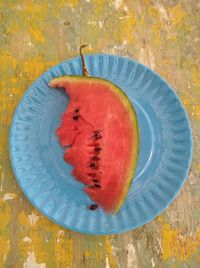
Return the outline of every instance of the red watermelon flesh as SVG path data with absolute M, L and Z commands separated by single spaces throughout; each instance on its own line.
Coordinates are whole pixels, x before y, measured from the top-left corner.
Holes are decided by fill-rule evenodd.
M 62 117 L 61 124 L 56 131 L 61 145 L 67 147 L 64 157 L 66 161 L 74 167 L 72 174 L 78 180 L 86 185 L 84 190 L 91 198 L 95 202 L 104 209 L 107 213 L 116 213 L 120 208 L 127 194 L 134 175 L 138 155 L 139 133 L 137 119 L 133 107 L 125 94 L 115 85 L 103 79 L 99 78 L 79 76 L 66 76 L 53 79 L 49 85 L 52 87 L 61 87 L 65 89 L 70 100 L 66 110 Z

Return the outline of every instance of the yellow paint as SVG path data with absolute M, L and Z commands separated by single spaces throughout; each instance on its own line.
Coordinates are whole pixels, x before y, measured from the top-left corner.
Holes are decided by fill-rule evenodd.
M 29 225 L 28 217 L 24 211 L 21 211 L 19 214 L 19 224 L 24 226 Z
M 22 7 L 20 9 L 20 13 L 22 13 L 27 19 L 31 19 L 38 20 L 39 17 L 40 21 L 42 18 L 45 18 L 45 16 L 47 13 L 48 9 L 47 7 L 48 1 L 44 0 L 46 1 L 43 1 L 43 4 L 36 3 L 33 1 L 23 1 L 21 5 L 18 6 Z M 30 18 L 27 17 L 30 16 Z
M 8 254 L 10 250 L 10 242 L 8 236 L 9 234 L 7 233 L 5 234 L 0 234 L 0 264 L 3 264 L 6 259 Z
M 10 34 L 18 33 L 20 30 L 20 25 L 16 23 L 13 23 L 9 25 L 7 29 L 7 32 Z
M 86 250 L 84 253 L 85 257 L 91 257 L 93 253 L 90 251 Z
M 160 216 L 156 217 L 156 221 L 161 222 L 162 224 L 163 220 L 164 222 L 163 215 L 158 215 Z
M 136 19 L 136 28 L 139 27 L 138 30 L 140 32 L 140 36 L 142 36 L 141 41 L 142 43 L 144 38 L 145 39 L 149 37 L 148 36 L 147 32 L 149 33 L 153 33 L 153 36 L 152 41 L 155 47 L 156 46 L 157 46 L 162 42 L 160 34 L 161 33 L 161 29 L 164 29 L 165 25 L 162 21 L 161 18 L 159 10 L 154 6 L 153 5 L 151 1 L 147 0 L 145 0 L 144 3 L 145 7 L 141 15 L 137 21 Z M 148 23 L 146 20 L 147 16 L 149 18 Z
M 197 163 L 196 168 L 197 171 L 200 171 L 200 163 Z
M 44 62 L 44 61 L 41 56 L 36 56 L 32 58 L 25 61 L 24 61 L 23 65 L 23 69 L 24 73 L 28 74 L 29 78 L 31 79 L 35 79 L 44 72 L 46 65 Z
M 180 3 L 178 3 L 178 4 L 174 6 L 169 8 L 168 11 L 171 19 L 171 23 L 173 27 L 181 27 L 183 23 L 186 16 L 186 12 L 185 11 L 182 7 Z
M 191 115 L 193 119 L 200 119 L 200 105 L 193 105 L 192 107 L 192 111 Z
M 65 267 L 72 268 L 73 266 L 73 244 L 74 246 L 73 240 L 72 238 L 68 238 L 64 235 L 57 235 L 55 243 L 55 253 L 56 267 Z
M 121 21 L 121 28 L 118 34 L 122 35 L 122 39 L 119 41 L 123 42 L 125 39 L 129 45 L 130 44 L 134 41 L 134 27 L 136 24 L 136 17 L 132 10 L 127 12 L 127 13 Z
M 105 9 L 107 5 L 109 9 L 110 0 L 99 0 L 101 1 L 97 0 L 96 1 L 96 3 L 94 3 L 95 7 L 95 14 L 97 17 L 95 18 L 99 19 L 99 18 L 103 13 L 105 10 Z M 98 1 L 98 5 L 97 2 Z
M 108 257 L 110 268 L 113 268 L 117 266 L 117 264 L 115 258 L 113 257 L 111 244 L 110 239 L 110 237 L 106 237 L 105 239 L 106 247 L 106 254 Z
M 178 41 L 177 40 L 177 36 L 180 30 L 187 31 L 184 28 L 185 19 L 187 14 L 179 2 L 178 4 L 172 7 L 168 8 L 169 17 L 170 19 L 169 28 L 168 37 L 169 41 L 174 42 Z M 189 25 L 189 27 L 187 30 L 191 30 Z
M 11 209 L 10 205 L 7 203 L 3 202 L 2 198 L 0 198 L 0 264 L 3 264 L 10 250 L 9 232 L 8 231 L 7 227 L 10 221 Z
M 199 66 L 195 65 L 193 65 L 191 69 L 191 75 L 192 81 L 195 87 L 198 88 L 200 94 L 200 71 Z
M 186 107 L 187 111 L 192 119 L 199 120 L 200 118 L 200 105 L 196 104 L 196 99 L 195 99 L 188 94 L 182 94 L 180 97 L 182 102 L 185 107 Z
M 162 59 L 162 64 L 169 65 L 170 63 L 169 58 L 164 56 Z
M 22 211 L 19 216 L 19 221 L 21 226 L 24 226 L 27 230 L 27 232 L 23 233 L 21 231 L 20 235 L 19 246 L 21 254 L 26 258 L 28 257 L 28 253 L 34 251 L 36 260 L 39 263 L 47 263 L 45 264 L 51 263 L 51 258 L 55 260 L 55 267 L 64 267 L 73 268 L 73 250 L 74 242 L 73 238 L 69 238 L 66 236 L 64 230 L 62 233 L 60 226 L 49 221 L 46 217 L 40 216 L 36 223 L 34 225 L 30 223 L 29 215 Z M 49 238 L 49 242 L 46 243 L 44 233 L 41 233 L 41 226 L 45 226 L 45 231 L 46 235 L 50 234 L 54 237 Z M 30 244 L 23 240 L 24 237 L 28 237 L 31 241 Z M 35 209 L 33 214 L 39 214 Z M 52 251 L 52 253 L 49 252 Z
M 35 27 L 32 27 L 32 26 L 28 28 L 28 31 L 32 38 L 38 43 L 44 43 L 45 39 L 42 32 L 39 28 Z
M 6 228 L 10 221 L 11 209 L 10 205 L 9 204 L 4 202 L 1 197 L 0 202 L 0 220 L 1 218 L 0 223 L 0 232 L 3 232 Z
M 34 225 L 30 220 L 30 214 L 25 213 L 25 211 L 21 211 L 19 215 L 19 220 L 20 226 L 24 226 L 24 231 L 19 233 L 19 247 L 21 254 L 24 256 L 25 260 L 28 256 L 29 252 L 34 252 L 36 261 L 38 263 L 46 263 L 47 265 L 51 263 L 54 258 L 55 250 L 54 246 L 55 244 L 54 233 L 59 232 L 57 231 L 61 228 L 57 225 L 52 223 L 46 218 L 40 215 L 35 209 L 32 213 L 37 216 L 38 215 L 40 216 L 39 217 L 35 223 Z M 28 237 L 31 242 L 29 243 L 23 238 Z M 45 225 L 45 231 L 44 229 L 42 233 L 41 231 L 41 227 Z M 52 236 L 48 237 L 50 233 L 51 235 Z
M 182 93 L 180 96 L 180 98 L 184 106 L 187 106 L 193 103 L 193 99 L 192 99 L 190 94 L 189 93 L 187 94 Z
M 8 52 L 10 51 L 5 50 L 3 51 L 1 51 L 0 58 L 0 62 L 1 62 L 0 66 L 1 74 L 5 76 L 7 75 L 7 72 L 9 68 L 13 68 L 12 69 L 16 68 L 17 62 L 17 60 Z
M 188 260 L 195 252 L 197 252 L 198 248 L 200 245 L 200 230 L 198 230 L 195 236 L 190 236 L 182 235 L 181 231 L 178 229 L 174 229 L 168 224 L 164 224 L 162 227 L 162 238 L 163 260 L 166 260 L 170 258 L 174 257 L 179 260 L 182 261 Z
M 67 5 L 70 5 L 72 7 L 76 7 L 79 3 L 80 5 L 80 1 L 78 0 L 59 0 L 58 2 L 58 6 L 63 7 Z

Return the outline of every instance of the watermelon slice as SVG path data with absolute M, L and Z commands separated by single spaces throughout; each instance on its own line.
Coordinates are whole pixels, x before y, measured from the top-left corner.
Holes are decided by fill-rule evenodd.
M 61 124 L 56 132 L 62 147 L 67 147 L 63 158 L 74 167 L 72 173 L 77 180 L 85 184 L 85 191 L 96 204 L 103 208 L 105 212 L 112 213 L 118 212 L 126 197 L 134 175 L 138 156 L 139 140 L 139 132 L 137 118 L 133 107 L 127 96 L 123 92 L 120 88 L 104 79 L 93 77 L 89 77 L 83 61 L 83 76 L 67 76 L 55 78 L 49 82 L 49 86 L 57 88 L 64 88 L 70 99 L 69 103 L 65 112 L 62 116 Z

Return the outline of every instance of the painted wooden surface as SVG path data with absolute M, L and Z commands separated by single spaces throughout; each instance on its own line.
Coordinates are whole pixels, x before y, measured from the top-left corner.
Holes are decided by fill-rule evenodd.
M 122 268 L 177 267 L 200 267 L 200 142 L 200 15 L 200 2 L 196 0 L 117 0 L 113 1 L 103 0 L 60 0 L 56 1 L 38 0 L 33 1 L 17 0 L 0 0 L 0 7 L 0 104 L 0 156 L 1 160 L 0 195 L 0 267 L 33 267 L 42 268 L 46 267 L 81 268 L 111 268 L 118 267 Z M 169 81 L 179 95 L 187 110 L 190 118 L 193 130 L 194 148 L 193 160 L 189 178 L 174 203 L 161 215 L 150 223 L 136 230 L 119 235 L 106 236 L 102 237 L 83 235 L 66 230 L 51 222 L 30 205 L 22 193 L 16 182 L 9 162 L 8 145 L 9 128 L 14 110 L 27 87 L 41 74 L 49 67 L 73 56 L 77 55 L 79 45 L 86 42 L 90 45 L 90 53 L 101 52 L 123 55 L 134 58 L 154 69 Z

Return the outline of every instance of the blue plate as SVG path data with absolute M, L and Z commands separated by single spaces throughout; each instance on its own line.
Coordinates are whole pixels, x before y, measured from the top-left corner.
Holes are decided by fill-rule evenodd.
M 150 221 L 162 212 L 174 199 L 185 181 L 188 174 L 192 156 L 192 138 L 190 124 L 186 113 L 179 99 L 167 82 L 149 68 L 133 60 L 127 58 L 111 55 L 100 54 L 86 56 L 86 62 L 91 76 L 102 77 L 118 85 L 127 94 L 134 106 L 138 117 L 140 130 L 140 151 L 136 174 L 132 184 L 127 198 L 120 212 L 114 216 L 105 214 L 101 209 L 92 211 L 87 208 L 92 202 L 87 195 L 82 191 L 83 185 L 75 180 L 70 174 L 72 167 L 63 160 L 64 151 L 60 146 L 54 130 L 59 126 L 61 115 L 65 110 L 69 100 L 63 90 L 54 90 L 48 87 L 48 83 L 52 78 L 68 74 L 81 75 L 81 62 L 79 57 L 64 62 L 50 69 L 34 82 L 26 92 L 15 112 L 10 132 L 10 157 L 16 178 L 22 190 L 31 203 L 42 213 L 55 222 L 69 229 L 84 233 L 95 234 L 107 234 L 118 233 L 136 228 Z

